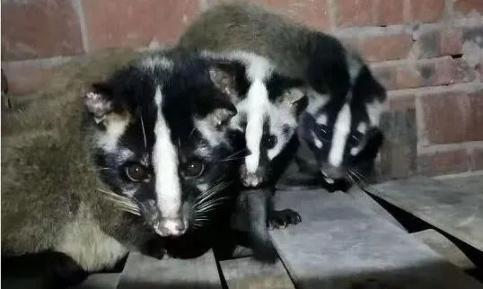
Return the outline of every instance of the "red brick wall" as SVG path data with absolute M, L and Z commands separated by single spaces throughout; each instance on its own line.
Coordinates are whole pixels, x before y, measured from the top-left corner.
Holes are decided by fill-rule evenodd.
M 358 48 L 370 63 L 379 79 L 390 91 L 389 107 L 395 111 L 410 109 L 415 110 L 417 126 L 417 172 L 428 174 L 444 174 L 483 169 L 483 0 L 257 0 L 250 0 L 269 6 L 293 19 L 314 28 L 335 34 Z M 110 47 L 148 47 L 173 44 L 186 26 L 202 11 L 223 0 L 2 0 L 2 66 L 9 79 L 11 91 L 18 94 L 28 93 L 40 86 L 57 66 L 72 57 Z

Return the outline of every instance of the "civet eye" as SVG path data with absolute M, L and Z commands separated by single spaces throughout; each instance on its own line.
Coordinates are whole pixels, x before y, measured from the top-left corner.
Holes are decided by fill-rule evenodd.
M 357 135 L 353 135 L 355 134 L 351 135 L 350 140 L 352 146 L 356 146 L 360 144 L 361 140 L 361 137 Z
M 148 179 L 149 178 L 149 174 L 147 170 L 147 168 L 142 165 L 137 163 L 133 163 L 125 167 L 125 173 L 129 180 L 133 182 L 141 182 Z
M 273 135 L 266 135 L 268 136 L 264 136 L 263 140 L 263 144 L 265 148 L 271 149 L 276 146 L 277 141 L 277 137 Z
M 327 134 L 329 130 L 329 128 L 325 125 L 319 125 L 319 129 L 322 134 Z
M 200 160 L 192 160 L 184 164 L 182 171 L 183 176 L 187 178 L 193 178 L 201 176 L 204 171 L 205 165 L 204 167 L 204 163 Z

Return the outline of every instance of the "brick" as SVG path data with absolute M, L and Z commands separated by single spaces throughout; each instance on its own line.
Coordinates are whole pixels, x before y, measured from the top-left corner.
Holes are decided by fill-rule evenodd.
M 483 170 L 483 147 L 479 147 L 477 148 L 473 148 L 471 151 L 470 155 L 471 169 L 474 170 Z
M 425 23 L 430 22 L 438 22 L 442 18 L 445 8 L 445 0 L 410 0 L 410 6 L 411 20 L 415 22 L 421 22 Z
M 416 64 L 410 64 L 402 63 L 378 66 L 375 66 L 373 70 L 376 76 L 386 88 L 392 90 L 443 85 L 448 85 L 458 83 L 466 83 L 474 80 L 476 76 L 475 71 L 462 59 L 452 59 L 450 56 L 417 62 Z
M 373 0 L 340 0 L 336 2 L 336 6 L 337 16 L 336 21 L 337 25 L 342 27 L 353 26 L 361 26 L 372 25 L 375 23 L 372 12 L 374 5 Z
M 55 0 L 37 0 L 35 1 L 2 1 L 2 60 L 20 60 L 36 58 L 42 58 L 56 56 L 75 55 L 83 52 L 83 48 L 79 22 L 78 18 L 71 4 L 73 1 Z
M 379 1 L 375 0 L 340 0 L 335 2 L 336 4 L 337 17 L 336 22 L 339 27 L 360 26 L 381 26 L 404 23 L 404 18 L 403 14 L 404 8 L 404 0 Z
M 84 0 L 82 3 L 85 16 L 89 42 L 88 46 L 90 50 L 94 50 L 112 47 L 142 47 L 147 46 L 152 40 L 162 43 L 166 43 L 173 44 L 184 29 L 189 23 L 199 12 L 199 1 L 185 0 L 166 0 L 161 2 L 156 0 L 140 0 L 136 1 L 128 0 L 119 0 L 115 1 L 105 0 Z
M 456 149 L 454 150 L 425 154 L 418 156 L 418 170 L 420 174 L 431 176 L 437 175 L 457 173 L 467 171 L 470 169 L 470 164 L 468 155 L 465 149 Z
M 318 30 L 328 30 L 330 26 L 329 8 L 327 0 L 300 0 L 296 1 L 290 0 L 253 0 L 251 1 L 271 8 L 277 12 L 285 15 L 295 21 L 301 23 Z
M 441 33 L 440 48 L 440 54 L 441 56 L 448 55 L 454 55 L 461 54 L 463 49 L 463 32 L 459 29 L 447 29 Z
M 481 56 L 480 61 L 477 68 L 480 76 L 480 81 L 483 82 L 483 56 Z
M 413 43 L 411 35 L 405 33 L 405 34 L 390 35 L 384 36 L 377 36 L 359 39 L 354 42 L 359 51 L 360 51 L 366 60 L 370 62 L 375 62 L 389 60 L 401 59 L 405 59 L 408 55 Z
M 376 25 L 384 25 L 397 24 L 404 23 L 403 15 L 404 7 L 404 1 L 400 0 L 392 0 L 390 1 L 384 0 L 379 2 L 375 4 L 376 12 Z
M 463 42 L 465 42 L 470 41 L 475 43 L 479 48 L 483 49 L 483 26 L 481 25 L 479 26 L 469 27 L 465 27 L 463 30 Z
M 449 56 L 458 55 L 462 53 L 463 45 L 463 31 L 460 29 L 452 29 L 438 28 L 436 29 L 429 29 L 421 33 L 418 37 L 416 42 L 417 48 L 416 56 L 419 58 L 427 58 L 445 56 Z
M 477 12 L 481 14 L 483 14 L 483 1 L 479 0 L 457 0 L 454 4 L 454 8 L 456 11 L 464 13 L 464 14 L 468 14 L 472 12 Z
M 474 92 L 468 93 L 468 98 L 470 111 L 469 115 L 467 137 L 467 141 L 483 141 L 483 88 Z
M 467 96 L 464 91 L 452 91 L 446 92 L 426 94 L 421 96 L 421 110 L 422 120 L 424 124 L 425 131 L 421 132 L 425 140 L 431 144 L 444 144 L 464 142 L 468 140 L 468 131 L 470 115 L 470 109 Z
M 402 95 L 392 96 L 390 93 L 388 100 L 388 106 L 391 111 L 399 111 L 414 110 L 415 108 L 415 94 L 413 93 L 408 93 Z

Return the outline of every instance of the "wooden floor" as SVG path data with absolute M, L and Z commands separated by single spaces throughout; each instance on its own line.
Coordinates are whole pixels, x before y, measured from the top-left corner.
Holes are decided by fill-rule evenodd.
M 437 181 L 426 178 L 416 178 L 408 180 L 388 183 L 369 188 L 370 192 L 413 215 L 428 225 L 427 230 L 411 233 L 407 232 L 397 220 L 364 192 L 356 189 L 347 194 L 339 193 L 329 194 L 322 190 L 294 189 L 278 192 L 275 206 L 282 208 L 291 207 L 301 213 L 303 220 L 301 224 L 281 230 L 271 230 L 272 239 L 280 258 L 274 265 L 262 264 L 248 257 L 225 260 L 216 260 L 211 250 L 200 258 L 192 260 L 164 259 L 160 261 L 135 253 L 130 254 L 123 272 L 119 274 L 94 274 L 78 288 L 118 288 L 123 289 L 140 288 L 237 288 L 307 288 L 322 289 L 326 288 L 355 289 L 424 289 L 428 288 L 471 289 L 483 288 L 481 283 L 462 271 L 475 268 L 475 264 L 446 236 L 452 236 L 474 248 L 477 252 L 483 250 L 483 179 L 471 181 L 471 190 L 465 190 L 465 182 Z

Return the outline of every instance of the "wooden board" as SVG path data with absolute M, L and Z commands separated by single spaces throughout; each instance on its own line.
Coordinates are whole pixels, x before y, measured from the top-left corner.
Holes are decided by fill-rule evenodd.
M 457 189 L 469 192 L 482 193 L 483 195 L 483 171 L 475 175 L 454 177 L 449 177 L 443 178 L 441 177 L 435 178 L 442 183 L 447 184 Z
M 185 289 L 221 289 L 221 285 L 216 263 L 212 250 L 206 253 L 195 259 L 184 260 L 180 259 L 165 258 L 161 260 L 156 259 L 137 253 L 130 253 L 125 267 L 122 273 L 118 288 L 121 289 Z
M 404 230 L 404 227 L 387 211 L 373 199 L 367 193 L 356 186 L 353 186 L 346 194 L 351 197 L 358 205 L 361 210 L 365 210 L 370 211 L 374 213 Z
M 449 262 L 462 269 L 466 270 L 475 268 L 475 266 L 469 258 L 453 243 L 442 234 L 433 229 L 428 229 L 422 231 L 410 234 L 412 235 L 427 245 L 433 250 L 449 261 Z
M 264 289 L 268 288 L 273 289 L 295 289 L 295 288 L 282 263 L 278 260 L 273 264 L 268 264 L 257 261 L 250 257 L 246 258 L 242 258 L 222 261 L 220 263 L 223 274 L 229 289 Z
M 271 231 L 273 242 L 282 260 L 297 288 L 312 288 L 316 289 L 333 288 L 343 289 L 364 288 L 424 289 L 431 288 L 450 289 L 483 288 L 478 282 L 464 274 L 433 251 L 401 229 L 374 214 L 362 211 L 349 197 L 339 193 L 329 194 L 320 191 L 294 191 L 278 192 L 277 208 L 291 207 L 299 211 L 303 220 L 301 224 L 284 229 Z
M 465 242 L 483 252 L 483 191 L 467 191 L 455 188 L 439 181 L 423 177 L 416 177 L 405 180 L 393 181 L 378 185 L 369 191 L 376 195 L 425 221 L 447 233 Z
M 121 274 L 119 273 L 95 273 L 97 274 L 92 274 L 78 286 L 74 287 L 76 289 L 116 289 L 118 285 L 119 279 Z

